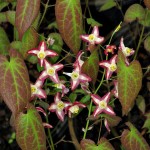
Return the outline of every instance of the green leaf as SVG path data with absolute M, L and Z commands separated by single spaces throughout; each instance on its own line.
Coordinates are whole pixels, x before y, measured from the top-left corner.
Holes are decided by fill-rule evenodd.
M 10 50 L 9 52 L 9 56 L 7 57 L 0 55 L 0 69 L 1 67 L 0 76 L 0 93 L 3 98 L 4 102 L 6 103 L 9 108 L 14 114 L 18 113 L 23 110 L 26 106 L 31 96 L 30 87 L 30 83 L 29 78 L 28 71 L 24 62 L 21 56 L 18 52 L 14 50 Z
M 23 35 L 26 31 L 31 25 L 34 21 L 38 15 L 40 8 L 40 1 L 42 0 L 17 0 L 16 12 L 16 16 L 15 25 L 19 33 L 19 37 L 21 40 Z
M 30 27 L 25 33 L 23 36 L 22 41 L 22 48 L 20 52 L 24 58 L 25 59 L 27 59 L 27 54 L 28 56 L 27 51 L 33 48 L 36 48 L 38 44 L 39 40 L 38 38 L 39 38 L 38 34 L 34 28 L 32 27 Z M 37 57 L 36 56 L 32 56 L 32 58 L 36 58 L 37 61 Z
M 150 36 L 149 36 L 145 39 L 144 43 L 144 47 L 146 50 L 146 51 L 150 53 Z
M 133 62 L 132 61 L 128 67 L 125 62 L 125 58 L 122 52 L 120 51 L 119 50 L 118 56 L 117 71 L 118 89 L 119 100 L 122 106 L 122 111 L 123 115 L 127 115 L 129 111 L 130 111 L 134 104 L 135 99 L 139 92 L 141 88 L 142 84 L 142 70 L 141 66 L 139 62 L 135 60 Z
M 8 6 L 9 3 L 7 2 L 0 2 L 0 11 L 7 6 Z
M 106 118 L 108 122 L 108 124 L 110 127 L 114 127 L 118 125 L 121 120 L 121 118 L 117 116 L 114 116 L 106 114 L 100 114 L 100 116 Z
M 1 27 L 0 28 L 0 54 L 6 55 L 7 53 L 8 55 L 8 51 L 10 43 L 6 33 L 4 29 Z
M 83 31 L 82 18 L 82 12 L 81 7 L 80 0 L 58 0 L 56 1 L 55 10 L 56 20 L 58 27 L 60 33 L 67 45 L 73 52 L 73 53 L 77 54 L 80 48 L 81 40 L 79 36 L 81 35 Z
M 81 142 L 81 146 L 82 150 L 114 150 L 114 149 L 111 144 L 110 144 L 106 138 L 102 137 L 99 142 L 97 147 L 97 145 L 95 145 L 94 141 L 93 141 L 89 139 L 83 139 Z
M 40 116 L 37 111 L 33 105 L 29 104 L 26 111 L 19 114 L 16 119 L 16 139 L 19 145 L 22 150 L 46 150 L 46 138 L 43 125 L 42 126 L 42 121 Z
M 137 19 L 140 20 L 144 20 L 145 16 L 145 11 L 143 7 L 141 5 L 137 4 L 134 4 L 130 6 L 127 10 L 125 14 L 124 20 L 127 22 L 131 22 Z
M 86 74 L 93 79 L 92 80 L 93 86 L 95 83 L 97 78 L 99 67 L 99 58 L 98 51 L 96 50 L 94 50 L 90 56 L 84 63 L 82 67 L 82 72 Z
M 102 24 L 101 24 L 93 19 L 94 18 L 87 18 L 87 23 L 93 27 L 96 26 L 102 26 Z
M 143 25 L 144 26 L 149 27 L 150 25 L 150 10 L 145 9 L 145 15 L 144 19 L 140 20 L 139 19 L 139 23 Z
M 90 101 L 90 95 L 88 95 L 90 94 L 86 95 L 83 97 L 82 98 L 80 101 L 82 103 L 86 103 Z
M 48 29 L 58 29 L 58 27 L 56 21 L 55 21 L 51 23 L 45 28 Z
M 107 2 L 102 5 L 99 11 L 102 12 L 100 11 L 104 11 L 110 9 L 115 6 L 116 6 L 116 2 L 113 0 L 107 0 Z
M 18 41 L 13 41 L 10 45 L 11 49 L 14 49 L 18 51 L 19 53 L 22 47 L 22 42 Z
M 147 113 L 145 114 L 146 118 L 145 122 L 142 128 L 147 128 L 148 130 L 148 135 L 150 132 L 150 113 Z
M 77 98 L 77 94 L 75 93 L 71 93 L 69 96 L 69 100 L 73 103 L 76 99 Z
M 136 99 L 136 104 L 140 111 L 141 111 L 144 115 L 145 111 L 146 106 L 144 97 L 142 95 L 138 95 L 138 97 Z
M 129 128 L 129 130 L 127 129 L 124 130 L 121 136 L 121 142 L 123 146 L 126 150 L 149 150 L 150 148 L 148 144 L 136 128 L 129 122 L 127 123 L 126 123 Z
M 14 25 L 15 19 L 15 11 L 8 11 L 0 13 L 0 23 L 4 22 L 8 22 L 12 24 L 13 25 Z

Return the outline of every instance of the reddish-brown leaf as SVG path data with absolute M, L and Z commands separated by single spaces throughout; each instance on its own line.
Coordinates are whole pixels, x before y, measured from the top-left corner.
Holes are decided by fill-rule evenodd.
M 80 0 L 57 0 L 56 3 L 55 7 L 55 11 L 56 19 L 59 31 L 61 34 L 64 40 L 68 46 L 76 55 L 78 51 L 79 51 L 81 42 L 81 40 L 79 36 L 81 35 L 83 30 L 82 25 L 82 12 L 81 7 Z
M 30 26 L 38 15 L 40 8 L 40 4 L 41 0 L 17 0 L 16 13 L 16 19 L 15 24 L 17 29 L 19 33 L 19 36 L 20 40 L 21 40 L 24 33 Z
M 16 51 L 14 50 L 10 50 L 9 52 L 9 56 L 7 57 L 0 55 L 0 69 L 1 67 L 0 76 L 0 92 L 3 99 L 11 111 L 15 114 L 23 110 L 26 106 L 29 100 L 31 95 L 30 90 L 30 85 L 28 73 L 26 66 L 23 60 L 21 55 Z
M 31 104 L 29 104 L 24 112 L 22 112 L 17 116 L 16 121 L 16 126 L 15 124 L 16 130 L 16 139 L 19 145 L 22 150 L 46 150 L 46 138 L 44 129 L 41 118 L 35 107 Z

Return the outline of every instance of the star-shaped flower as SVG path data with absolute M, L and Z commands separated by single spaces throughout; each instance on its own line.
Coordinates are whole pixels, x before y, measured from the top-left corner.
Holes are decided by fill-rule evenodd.
M 72 73 L 68 73 L 64 72 L 63 74 L 70 76 L 72 80 L 71 81 L 71 90 L 73 90 L 77 88 L 77 86 L 81 83 L 79 82 L 85 83 L 86 82 L 90 82 L 91 80 L 92 79 L 88 76 L 82 73 L 81 74 L 81 69 L 79 65 L 80 64 L 78 64 L 75 69 L 74 69 Z
M 81 35 L 80 38 L 84 41 L 89 43 L 89 45 L 101 44 L 104 40 L 104 37 L 99 36 L 99 31 L 98 26 L 94 26 L 94 27 L 91 34 L 89 35 Z
M 43 62 L 46 57 L 49 56 L 54 57 L 52 56 L 57 56 L 58 54 L 57 53 L 53 51 L 48 49 L 46 44 L 44 41 L 40 42 L 39 46 L 37 47 L 39 48 L 35 48 L 28 51 L 29 54 L 37 55 L 37 56 L 39 60 L 40 66 L 42 67 L 43 66 Z
M 59 80 L 58 76 L 57 71 L 61 70 L 63 68 L 63 64 L 55 64 L 53 65 L 48 62 L 45 60 L 44 61 L 44 67 L 45 69 L 41 74 L 39 78 L 42 80 L 45 80 L 48 76 L 53 82 L 58 83 L 59 81 Z
M 107 94 L 102 97 L 102 98 L 95 94 L 92 94 L 91 96 L 92 100 L 96 106 L 95 111 L 94 109 L 93 116 L 95 117 L 101 113 L 103 112 L 107 114 L 114 115 L 115 115 L 115 113 L 111 107 L 107 105 L 109 104 L 108 103 L 110 99 L 110 92 L 107 93 Z
M 113 72 L 115 72 L 117 69 L 116 60 L 117 62 L 117 55 L 114 55 L 109 61 L 105 60 L 100 62 L 99 65 L 104 68 L 106 68 L 106 74 L 105 75 L 107 80 L 110 79 L 111 76 Z
M 54 98 L 54 103 L 53 103 L 49 106 L 48 110 L 52 112 L 56 112 L 57 117 L 62 121 L 64 121 L 64 118 L 65 114 L 64 109 L 70 105 L 72 104 L 68 102 L 65 102 L 61 101 L 60 93 L 57 93 L 55 97 Z
M 114 54 L 114 49 L 115 51 L 116 47 L 115 45 L 107 45 L 105 51 L 104 49 L 104 54 L 107 55 L 109 54 L 107 53 L 111 53 Z
M 119 49 L 121 50 L 126 58 L 125 62 L 126 62 L 127 65 L 129 65 L 129 63 L 127 57 L 128 57 L 134 54 L 135 51 L 132 49 L 128 47 L 125 47 L 124 43 L 124 39 L 122 38 L 121 37 Z
M 75 115 L 79 113 L 79 108 L 84 108 L 87 106 L 81 103 L 76 101 L 76 102 L 73 103 L 66 108 L 66 111 L 68 111 L 68 115 L 71 119 L 73 113 L 74 116 Z
M 38 78 L 36 82 L 34 83 L 36 84 L 30 84 L 31 88 L 31 99 L 29 100 L 33 100 L 35 97 L 42 98 L 46 98 L 47 97 L 46 92 L 42 89 L 43 83 L 43 81 Z
M 118 97 L 118 81 L 116 80 L 114 80 L 114 90 L 113 88 L 112 92 L 117 99 Z

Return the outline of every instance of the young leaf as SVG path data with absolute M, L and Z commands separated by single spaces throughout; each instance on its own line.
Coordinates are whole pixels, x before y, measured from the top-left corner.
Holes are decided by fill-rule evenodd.
M 0 55 L 0 69 L 1 67 L 0 76 L 0 93 L 3 98 L 4 101 L 12 112 L 15 114 L 23 110 L 26 106 L 31 96 L 30 89 L 30 85 L 28 73 L 26 66 L 21 56 L 18 52 L 14 50 L 10 50 L 9 52 L 9 56 L 7 57 Z
M 134 4 L 130 6 L 127 10 L 125 14 L 124 20 L 127 22 L 131 22 L 137 19 L 140 20 L 144 20 L 145 16 L 145 11 L 143 7 L 141 5 L 137 4 Z
M 113 0 L 107 0 L 106 4 L 105 2 L 104 5 L 102 5 L 99 11 L 102 12 L 100 11 L 104 11 L 110 9 L 115 6 L 116 6 L 116 2 Z
M 143 126 L 143 128 L 147 128 L 148 130 L 147 134 L 148 133 L 149 135 L 150 131 L 150 113 L 146 113 L 148 114 L 145 114 L 146 118 L 146 120 Z
M 108 123 L 108 124 L 110 127 L 114 127 L 118 125 L 121 120 L 121 118 L 117 116 L 114 116 L 105 114 L 101 114 L 99 115 L 107 119 Z
M 10 43 L 6 33 L 4 29 L 1 27 L 0 28 L 0 54 L 6 55 L 7 53 L 8 55 L 8 51 Z
M 40 1 L 42 0 L 17 0 L 16 13 L 16 17 L 15 24 L 17 29 L 19 33 L 19 38 L 22 39 L 22 37 L 25 32 L 30 26 L 38 15 L 40 8 Z
M 95 145 L 94 141 L 93 141 L 89 139 L 83 139 L 81 142 L 81 146 L 82 150 L 114 150 L 114 149 L 110 143 L 109 144 L 108 140 L 103 137 L 102 137 L 99 142 L 97 147 L 97 145 Z
M 149 150 L 150 148 L 148 144 L 136 128 L 129 122 L 125 124 L 129 127 L 130 130 L 126 129 L 123 132 L 121 136 L 121 142 L 123 146 L 126 150 Z
M 101 24 L 92 18 L 87 18 L 87 23 L 93 27 L 96 26 L 102 26 L 102 24 Z
M 144 43 L 144 47 L 146 50 L 146 51 L 150 53 L 150 36 L 149 36 L 145 39 Z
M 122 106 L 122 109 L 123 115 L 127 115 L 129 111 L 130 111 L 134 104 L 135 99 L 138 94 L 140 89 L 141 89 L 142 83 L 142 70 L 141 66 L 139 62 L 135 60 L 136 61 L 131 62 L 129 66 L 127 66 L 125 62 L 125 58 L 122 52 L 120 51 L 119 50 L 118 56 L 117 71 L 118 89 L 119 100 Z
M 59 31 L 61 34 L 64 40 L 68 46 L 73 52 L 73 53 L 77 54 L 80 48 L 81 40 L 79 36 L 81 35 L 83 30 L 82 23 L 82 12 L 80 2 L 80 0 L 58 0 L 56 1 L 55 10 L 56 20 L 58 27 Z
M 87 95 L 86 95 L 83 97 L 82 98 L 80 101 L 81 103 L 85 103 L 89 102 L 91 97 L 90 96 L 88 93 Z
M 84 73 L 91 77 L 92 79 L 93 86 L 95 83 L 97 78 L 99 67 L 99 58 L 98 51 L 96 50 L 94 50 L 90 56 L 84 63 L 82 67 L 82 69 L 83 73 Z
M 136 99 L 136 104 L 140 111 L 141 111 L 144 115 L 145 111 L 146 106 L 144 97 L 142 95 L 138 95 L 138 97 Z
M 43 125 L 42 126 L 42 122 L 41 118 L 36 109 L 32 104 L 29 104 L 27 107 L 26 112 L 22 112 L 17 116 L 16 121 L 16 139 L 19 145 L 22 150 L 46 150 L 46 138 Z
M 33 48 L 37 47 L 39 41 L 38 36 L 38 34 L 33 27 L 30 27 L 25 33 L 22 38 L 22 48 L 20 52 L 24 58 L 25 60 L 27 57 L 27 51 Z

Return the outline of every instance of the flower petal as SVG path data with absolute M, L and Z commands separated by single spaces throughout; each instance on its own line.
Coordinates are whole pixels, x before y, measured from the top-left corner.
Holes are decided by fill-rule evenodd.
M 108 107 L 102 111 L 105 112 L 107 114 L 111 115 L 115 115 L 115 113 L 111 107 L 110 106 L 106 106 Z
M 55 96 L 54 99 L 55 103 L 59 103 L 57 102 L 61 101 L 60 95 L 59 91 Z
M 79 79 L 77 80 L 71 80 L 71 89 L 72 91 L 76 89 L 79 84 Z
M 48 110 L 52 112 L 55 112 L 57 108 L 57 105 L 54 103 L 53 103 L 49 106 Z
M 81 35 L 80 37 L 83 41 L 88 42 L 89 42 L 89 35 Z
M 101 97 L 97 96 L 99 95 L 93 94 L 91 95 L 92 101 L 93 101 L 95 105 L 99 105 L 100 100 L 101 102 Z
M 64 115 L 65 115 L 63 111 L 56 111 L 56 114 L 61 121 L 64 121 Z
M 96 44 L 100 44 L 104 41 L 104 37 L 99 36 L 99 37 L 96 38 L 95 42 Z
M 108 124 L 108 120 L 106 118 L 104 121 L 104 124 L 107 130 L 110 132 L 110 129 Z
M 110 98 L 110 92 L 108 92 L 108 93 L 104 95 L 101 99 L 105 101 L 107 104 L 109 102 Z
M 94 26 L 92 31 L 92 35 L 93 33 L 97 38 L 99 35 L 99 31 L 98 26 Z
M 103 110 L 104 109 L 100 109 L 99 106 L 97 106 L 94 111 L 93 114 L 94 118 L 95 117 L 100 114 Z

